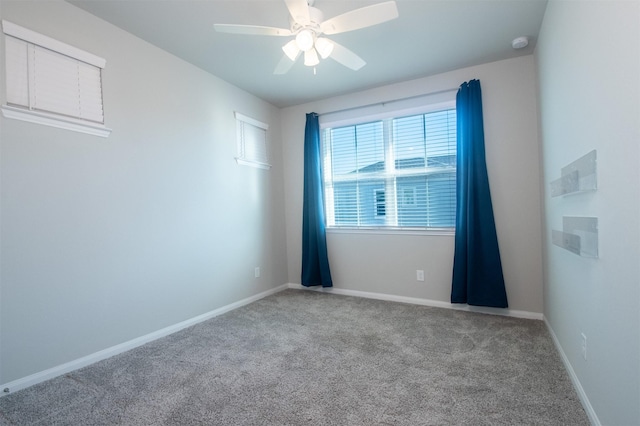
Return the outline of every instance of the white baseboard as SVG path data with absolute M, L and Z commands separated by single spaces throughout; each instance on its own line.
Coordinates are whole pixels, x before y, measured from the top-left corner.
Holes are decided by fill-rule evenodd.
M 289 283 L 261 293 L 162 329 L 123 343 L 49 369 L 0 385 L 0 397 L 70 372 L 137 347 L 157 339 L 164 337 L 188 327 L 246 305 L 263 298 L 289 288 L 326 292 L 336 294 L 428 306 L 516 317 L 530 319 L 543 319 L 543 315 L 531 312 L 506 309 L 487 308 L 453 304 L 434 300 L 392 295 L 386 294 L 334 288 L 305 287 L 298 284 Z
M 256 301 L 263 298 L 289 288 L 288 284 L 284 284 L 275 288 L 260 293 L 187 320 L 123 343 L 108 348 L 69 362 L 4 384 L 0 384 L 0 397 L 56 377 L 105 359 L 174 333 L 183 329 L 207 320 Z
M 574 387 L 590 421 L 593 426 L 601 426 L 601 423 L 582 386 L 559 341 L 547 319 L 544 316 L 543 320 L 551 336 L 557 350 L 569 375 Z
M 386 294 L 336 288 L 332 287 L 328 288 L 316 287 L 305 287 L 299 284 L 288 283 L 288 287 L 292 289 L 299 289 L 316 291 L 329 293 L 343 295 L 398 302 L 412 304 L 473 312 L 514 317 L 528 319 L 543 320 L 543 314 L 533 312 L 517 310 L 463 305 L 434 300 Z

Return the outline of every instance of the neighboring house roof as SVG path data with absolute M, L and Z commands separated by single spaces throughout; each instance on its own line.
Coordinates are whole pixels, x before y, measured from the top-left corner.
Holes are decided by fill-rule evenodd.
M 426 167 L 438 167 L 455 166 L 456 162 L 456 155 L 444 155 L 440 156 L 436 156 L 428 157 Z M 416 158 L 398 159 L 395 160 L 395 168 L 398 169 L 421 168 L 425 168 L 425 159 L 422 157 L 414 157 Z M 384 161 L 380 161 L 375 163 L 374 163 L 355 170 L 349 173 L 372 173 L 384 171 Z

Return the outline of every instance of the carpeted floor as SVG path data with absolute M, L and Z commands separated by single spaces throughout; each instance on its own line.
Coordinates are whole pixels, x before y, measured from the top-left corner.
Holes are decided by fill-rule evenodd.
M 590 424 L 543 322 L 296 290 L 287 290 L 125 353 L 0 399 L 0 423 L 10 425 L 422 425 L 586 425 Z

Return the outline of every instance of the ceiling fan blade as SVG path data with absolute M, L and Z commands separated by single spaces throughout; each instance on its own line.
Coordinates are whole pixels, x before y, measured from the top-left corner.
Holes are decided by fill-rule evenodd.
M 351 11 L 335 17 L 323 22 L 320 26 L 323 33 L 329 35 L 351 31 L 367 27 L 385 22 L 394 19 L 398 17 L 398 11 L 395 1 L 388 1 L 382 3 L 376 4 Z
M 295 63 L 295 61 L 293 61 L 285 54 L 279 62 L 276 67 L 273 73 L 277 75 L 279 75 L 286 74 L 292 67 Z
M 279 28 L 263 26 L 247 25 L 225 24 L 214 24 L 214 29 L 219 32 L 236 34 L 255 35 L 282 36 L 289 36 L 293 33 L 288 29 Z
M 310 24 L 311 20 L 307 0 L 285 0 L 288 9 L 290 14 L 294 21 L 303 26 Z
M 356 71 L 363 67 L 366 63 L 363 59 L 350 50 L 339 44 L 332 41 L 334 46 L 330 57 L 339 63 L 351 69 Z

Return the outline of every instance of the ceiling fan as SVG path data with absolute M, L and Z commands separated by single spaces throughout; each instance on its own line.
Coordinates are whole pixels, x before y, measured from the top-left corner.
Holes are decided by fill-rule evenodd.
M 285 54 L 274 70 L 274 74 L 285 74 L 293 65 L 302 52 L 304 55 L 304 65 L 313 67 L 319 63 L 318 55 L 323 59 L 330 57 L 339 63 L 353 70 L 359 70 L 367 63 L 352 51 L 321 35 L 332 35 L 364 28 L 382 23 L 399 17 L 395 1 L 388 1 L 356 9 L 334 17 L 325 21 L 322 12 L 318 9 L 313 7 L 315 0 L 284 0 L 289 11 L 291 27 L 287 29 L 264 26 L 228 24 L 214 24 L 215 31 L 236 34 L 277 36 L 296 36 L 282 47 Z

